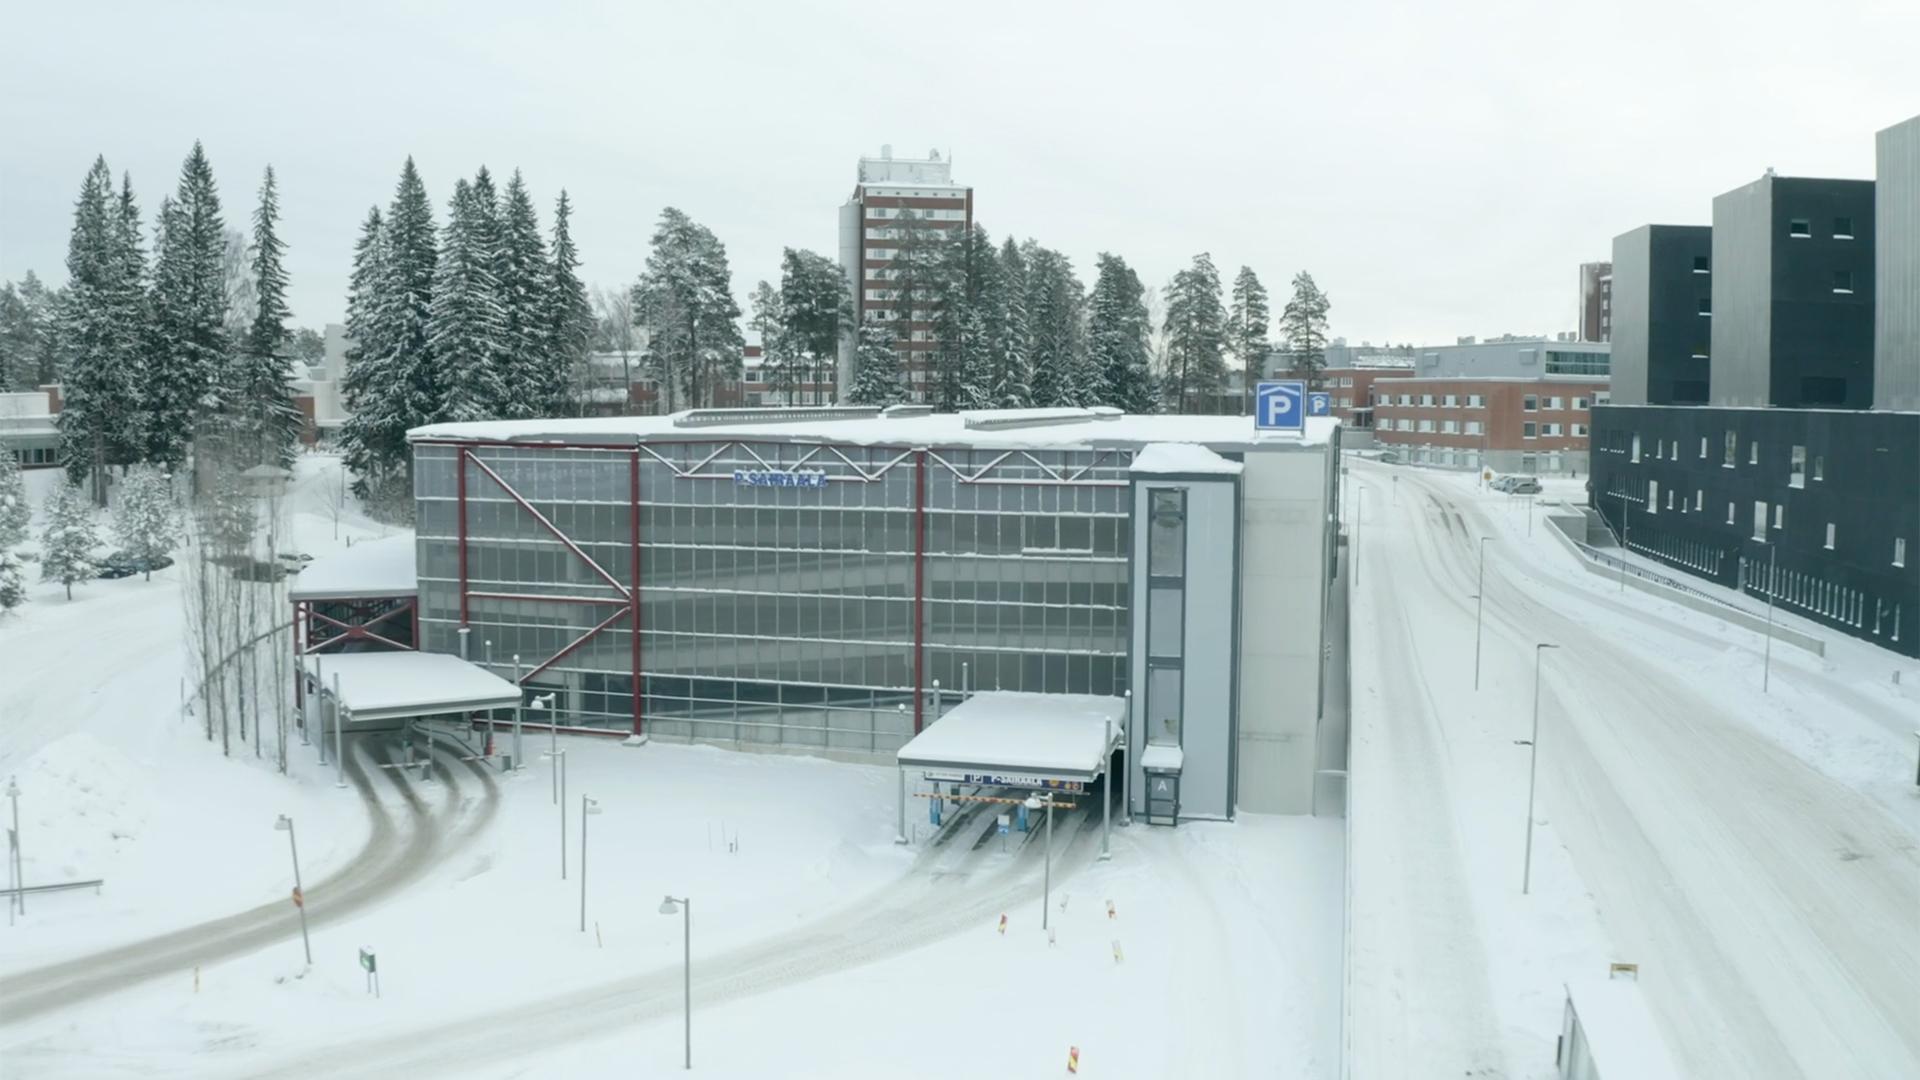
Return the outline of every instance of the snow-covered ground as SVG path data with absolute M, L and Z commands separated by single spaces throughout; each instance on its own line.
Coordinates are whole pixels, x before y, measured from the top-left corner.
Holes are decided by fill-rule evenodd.
M 1550 1076 L 1563 980 L 1596 974 L 1611 960 L 1635 962 L 1673 1054 L 1690 1075 L 1769 1078 L 1920 1076 L 1920 1033 L 1911 1022 L 1920 996 L 1920 803 L 1911 787 L 1920 665 L 1792 618 L 1828 640 L 1827 657 L 1776 645 L 1770 694 L 1760 692 L 1761 637 L 1585 572 L 1536 517 L 1529 537 L 1525 501 L 1478 490 L 1471 476 L 1352 463 L 1351 483 L 1367 492 L 1357 540 L 1360 584 L 1353 603 L 1354 1077 Z M 1521 896 L 1535 647 L 1541 641 L 1560 646 L 1545 654 L 1531 893 Z M 1488 540 L 1482 688 L 1473 690 L 1476 547 Z M 1545 495 L 1580 499 L 1577 480 Z
M 893 844 L 894 769 L 658 743 L 633 749 L 602 738 L 566 738 L 566 880 L 561 880 L 561 814 L 546 761 L 510 777 L 442 757 L 436 780 L 425 783 L 375 768 L 391 751 L 374 735 L 358 741 L 356 787 L 338 790 L 310 747 L 295 746 L 287 778 L 248 755 L 226 759 L 177 708 L 184 657 L 178 580 L 167 570 L 153 579 L 85 583 L 70 604 L 46 588 L 0 627 L 0 654 L 39 678 L 0 680 L 0 769 L 20 773 L 28 877 L 106 876 L 106 892 L 38 896 L 0 954 L 0 1012 L 0 1076 L 643 1075 L 679 1066 L 682 919 L 658 914 L 662 893 L 691 897 L 695 1053 L 702 1070 L 730 1075 L 953 1076 L 1064 1073 L 1069 1047 L 1078 1046 L 1084 1076 L 1339 1075 L 1342 850 L 1339 821 L 1245 816 L 1237 823 L 1114 830 L 1112 861 L 1098 860 L 1098 816 L 1079 809 L 1057 818 L 1051 938 L 1040 929 L 1044 840 L 963 835 L 937 846 L 914 799 L 911 847 Z M 295 543 L 317 556 L 334 547 L 325 458 L 304 462 L 292 505 Z M 297 820 L 315 966 L 304 970 L 285 835 L 271 825 L 283 811 Z M 587 930 L 580 930 L 580 798 L 598 799 L 587 848 Z M 363 946 L 378 954 L 382 996 L 368 997 L 356 957 Z M 348 513 L 341 537 L 378 535 L 380 527 Z

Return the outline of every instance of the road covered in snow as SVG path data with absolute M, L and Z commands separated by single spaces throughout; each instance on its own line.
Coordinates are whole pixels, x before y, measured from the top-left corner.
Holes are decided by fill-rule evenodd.
M 1551 1076 L 1563 980 L 1603 973 L 1608 961 L 1633 962 L 1674 1057 L 1690 1075 L 1776 1079 L 1920 1076 L 1920 854 L 1920 803 L 1912 793 L 1915 664 L 1829 631 L 1826 659 L 1775 644 L 1770 694 L 1760 692 L 1761 637 L 1586 573 L 1519 501 L 1477 492 L 1471 477 L 1352 463 L 1350 515 L 1364 496 L 1364 523 L 1356 526 L 1360 581 L 1353 603 L 1353 1077 Z M 1531 892 L 1521 895 L 1536 644 L 1558 646 L 1544 653 Z M 1487 540 L 1482 685 L 1474 690 L 1476 557 Z

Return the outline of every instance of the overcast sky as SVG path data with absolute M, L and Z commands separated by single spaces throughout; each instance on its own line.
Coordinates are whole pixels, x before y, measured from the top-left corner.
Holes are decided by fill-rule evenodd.
M 862 154 L 950 152 L 983 225 L 1065 250 L 1089 285 L 1096 252 L 1116 251 L 1156 286 L 1199 251 L 1210 251 L 1226 277 L 1251 264 L 1279 300 L 1293 274 L 1308 269 L 1333 298 L 1332 331 L 1351 340 L 1449 342 L 1457 335 L 1572 329 L 1578 262 L 1608 256 L 1612 236 L 1648 221 L 1707 223 L 1710 197 L 1775 168 L 1783 174 L 1871 177 L 1874 131 L 1920 112 L 1920 2 L 1901 0 L 1568 3 L 1524 0 L 1103 3 L 627 3 L 25 4 L 10 0 L 0 20 L 0 277 L 61 279 L 73 198 L 94 155 L 131 174 L 149 218 L 194 139 L 205 141 L 232 225 L 250 216 L 263 165 L 278 170 L 296 321 L 313 326 L 341 318 L 352 244 L 367 207 L 388 202 L 404 157 L 414 155 L 441 218 L 454 181 L 484 163 L 503 176 L 521 167 L 548 224 L 557 191 L 569 189 L 589 283 L 624 286 L 640 272 L 658 210 L 678 205 L 727 243 L 739 295 L 776 274 L 783 245 L 836 253 L 837 217 Z

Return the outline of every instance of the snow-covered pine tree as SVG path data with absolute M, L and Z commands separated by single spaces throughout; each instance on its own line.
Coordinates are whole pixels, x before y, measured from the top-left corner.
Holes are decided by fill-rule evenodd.
M 234 401 L 237 391 L 230 385 L 229 344 L 225 327 L 227 297 L 224 264 L 226 236 L 216 184 L 202 145 L 197 141 L 183 165 L 176 195 L 162 209 L 152 295 L 153 316 L 156 332 L 146 374 L 146 446 L 148 459 L 174 466 L 183 462 L 200 419 Z
M 859 328 L 855 357 L 853 382 L 844 399 L 849 404 L 887 406 L 907 400 L 907 386 L 892 330 L 882 323 L 868 322 Z
M 769 402 L 794 403 L 795 375 L 797 367 L 788 356 L 782 339 L 783 319 L 779 292 L 768 281 L 760 280 L 750 292 L 746 328 L 757 339 L 761 354 L 761 380 L 768 388 Z
M 993 330 L 1003 295 L 999 263 L 996 250 L 987 231 L 976 224 L 967 236 L 965 245 L 967 274 L 966 309 L 958 324 L 958 342 L 961 353 L 958 363 L 959 393 L 953 405 L 954 409 L 984 409 L 993 406 L 994 337 Z
M 738 322 L 741 313 L 731 291 L 731 277 L 724 246 L 713 233 L 674 207 L 664 209 L 654 234 L 646 268 L 633 291 L 634 306 L 650 330 L 650 346 L 668 411 L 676 410 L 682 391 L 689 407 L 710 406 L 714 386 L 722 378 L 735 377 L 739 373 L 743 341 Z
M 1228 329 L 1228 345 L 1243 376 L 1242 412 L 1251 415 L 1254 388 L 1263 373 L 1262 368 L 1269 349 L 1270 310 L 1267 291 L 1251 268 L 1243 265 L 1238 271 L 1231 290 L 1227 323 Z
M 30 533 L 31 509 L 28 503 L 22 474 L 13 451 L 0 439 L 0 550 L 8 549 L 24 541 Z
M 58 419 L 63 455 L 71 479 L 90 479 L 94 500 L 105 503 L 106 466 L 136 460 L 141 454 L 141 360 L 144 256 L 140 252 L 138 218 L 129 183 L 118 203 L 114 200 L 111 174 L 103 158 L 98 158 L 85 178 L 76 207 L 67 260 L 69 284 L 57 312 L 55 334 L 64 344 L 63 407 Z
M 1092 403 L 1117 407 L 1129 412 L 1151 412 L 1155 406 L 1147 346 L 1151 322 L 1145 302 L 1145 289 L 1137 274 L 1118 256 L 1102 252 L 1098 257 L 1096 282 L 1089 301 L 1088 336 L 1089 365 L 1098 376 L 1098 395 Z
M 95 555 L 99 542 L 93 519 L 93 506 L 81 489 L 70 481 L 63 479 L 53 490 L 45 508 L 46 520 L 42 535 L 41 552 L 42 579 L 63 583 L 67 599 L 71 600 L 73 584 L 92 578 L 97 571 Z
M 853 304 L 844 273 L 832 260 L 809 250 L 787 248 L 783 250 L 779 305 L 782 320 L 780 338 L 783 365 L 796 369 L 788 380 L 797 393 L 800 386 L 812 384 L 808 394 L 813 404 L 824 404 L 825 388 L 833 384 L 840 340 L 854 332 Z
M 181 538 L 181 520 L 174 501 L 170 481 L 162 470 L 151 464 L 140 464 L 130 467 L 119 489 L 111 520 L 112 530 L 119 549 L 150 567 L 153 562 L 175 549 Z M 144 574 L 150 581 L 151 569 Z
M 432 314 L 429 326 L 429 349 L 436 362 L 442 395 L 437 410 L 428 421 L 471 421 L 496 418 L 507 391 L 500 376 L 503 368 L 501 353 L 505 324 L 491 254 L 486 247 L 487 213 L 464 178 L 456 183 L 434 280 Z
M 354 251 L 347 303 L 345 328 L 347 341 L 342 391 L 348 414 L 340 435 L 347 467 L 356 475 L 355 490 L 365 498 L 369 478 L 386 464 L 388 436 L 397 425 L 396 414 L 407 398 L 393 378 L 375 314 L 384 286 L 383 222 L 378 206 L 370 209 Z
M 1002 300 L 993 339 L 994 375 L 991 396 L 994 408 L 1022 408 L 1031 405 L 1032 335 L 1028 314 L 1028 268 L 1018 245 L 1010 235 L 1003 244 L 1000 255 L 1000 275 L 1002 283 Z
M 508 183 L 499 209 L 497 246 L 494 261 L 497 292 L 502 318 L 500 361 L 504 396 L 499 407 L 500 415 L 518 418 L 555 415 L 565 394 L 568 370 L 552 346 L 550 314 L 553 279 L 545 243 L 520 171 L 516 169 Z
M 31 390 L 52 380 L 49 362 L 57 336 L 53 324 L 54 308 L 53 297 L 30 269 L 19 282 L 9 282 L 0 288 L 0 388 Z
M 291 314 L 285 301 L 288 279 L 281 260 L 286 246 L 277 236 L 278 200 L 275 174 L 269 165 L 265 172 L 254 217 L 252 277 L 256 307 L 233 366 L 232 387 L 236 394 L 232 411 L 236 464 L 243 467 L 268 462 L 284 467 L 292 466 L 304 421 L 294 401 L 291 339 L 286 323 Z
M 27 597 L 25 573 L 20 556 L 10 548 L 0 545 L 0 612 L 9 611 L 25 602 Z
M 571 206 L 567 192 L 563 188 L 555 205 L 550 272 L 547 285 L 545 314 L 550 354 L 548 362 L 550 378 L 556 379 L 547 408 L 553 413 L 568 412 L 567 388 L 576 378 L 583 377 L 590 358 L 597 321 L 585 287 L 577 272 L 580 261 L 577 247 L 571 236 Z
M 1225 380 L 1226 323 L 1218 272 L 1207 252 L 1196 255 L 1190 267 L 1177 273 L 1167 291 L 1165 318 L 1173 399 L 1177 412 L 1215 412 Z
M 440 372 L 429 344 L 434 278 L 439 255 L 437 233 L 425 187 L 410 156 L 406 161 L 391 204 L 381 223 L 380 272 L 371 319 L 379 353 L 370 356 L 390 397 L 377 403 L 378 414 L 368 426 L 374 436 L 371 473 L 361 474 L 359 486 L 379 506 L 411 495 L 411 459 L 405 439 L 406 431 L 441 414 Z
M 1321 387 L 1320 374 L 1325 365 L 1330 299 L 1319 288 L 1309 273 L 1302 271 L 1292 280 L 1293 294 L 1283 310 L 1281 328 L 1291 375 L 1308 383 L 1310 390 Z
M 1033 337 L 1030 403 L 1037 407 L 1082 405 L 1092 390 L 1093 379 L 1086 369 L 1082 325 L 1084 310 L 1084 286 L 1073 273 L 1070 261 L 1062 254 L 1029 240 L 1022 248 L 1028 271 L 1028 305 Z

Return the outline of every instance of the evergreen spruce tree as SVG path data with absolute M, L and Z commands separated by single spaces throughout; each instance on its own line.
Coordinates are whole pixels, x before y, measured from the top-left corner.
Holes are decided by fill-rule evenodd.
M 1215 411 L 1225 380 L 1226 323 L 1218 273 L 1208 253 L 1195 256 L 1191 267 L 1177 273 L 1167 291 L 1165 322 L 1171 390 L 1176 411 L 1183 413 Z
M 355 475 L 357 493 L 367 496 L 366 479 L 375 472 L 382 434 L 393 422 L 387 411 L 406 399 L 391 377 L 392 369 L 382 362 L 387 354 L 377 336 L 379 327 L 374 315 L 383 285 L 384 260 L 381 212 L 374 206 L 369 212 L 355 247 L 347 300 L 345 328 L 347 341 L 342 392 L 349 414 L 340 434 L 347 466 Z
M 992 336 L 993 380 L 988 393 L 994 408 L 1023 408 L 1031 404 L 1031 382 L 1032 336 L 1028 313 L 1028 276 L 1026 262 L 1017 243 L 1010 235 L 1003 244 L 1000 255 L 1001 301 Z
M 1147 343 L 1151 327 L 1143 285 L 1136 273 L 1118 256 L 1102 252 L 1098 258 L 1097 279 L 1089 301 L 1088 340 L 1089 363 L 1097 381 L 1097 397 L 1090 403 L 1114 406 L 1135 413 L 1151 412 L 1155 406 Z
M 749 294 L 749 313 L 746 327 L 758 339 L 761 352 L 761 380 L 768 388 L 769 402 L 794 403 L 795 379 L 798 367 L 787 354 L 783 337 L 784 318 L 779 293 L 768 281 L 760 280 Z
M 141 454 L 142 342 L 141 294 L 144 257 L 140 254 L 138 221 L 129 186 L 117 204 L 113 196 L 111 173 L 101 157 L 86 175 L 76 207 L 67 260 L 69 284 L 57 312 L 56 332 L 66 350 L 62 410 L 58 419 L 64 459 L 71 479 L 90 479 L 94 500 L 105 503 L 107 466 L 136 460 Z
M 1093 387 L 1084 362 L 1084 339 L 1081 328 L 1084 306 L 1084 289 L 1064 255 L 1029 240 L 1022 249 L 1028 272 L 1028 313 L 1032 330 L 1030 401 L 1035 408 L 1080 405 Z
M 505 395 L 498 412 L 506 417 L 555 416 L 565 395 L 569 370 L 553 348 L 551 310 L 554 279 L 536 212 L 518 169 L 509 180 L 500 205 L 498 247 L 494 262 L 498 296 L 503 321 L 500 347 L 501 375 Z
M 1267 291 L 1250 267 L 1241 266 L 1232 286 L 1228 319 L 1228 345 L 1241 371 L 1243 379 L 1242 412 L 1251 415 L 1253 389 L 1263 373 L 1262 369 L 1269 347 L 1270 314 Z
M 20 556 L 8 547 L 0 547 L 0 612 L 10 611 L 26 601 L 27 597 L 24 568 Z
M 233 432 L 236 438 L 236 464 L 244 467 L 264 462 L 291 468 L 304 421 L 294 401 L 291 337 L 286 324 L 291 314 L 285 301 L 288 279 L 281 260 L 286 246 L 277 236 L 278 198 L 274 173 L 270 165 L 265 172 L 254 217 L 252 274 L 256 307 L 234 366 Z
M 414 162 L 408 157 L 387 214 L 368 226 L 377 227 L 378 243 L 368 251 L 378 257 L 364 259 L 356 252 L 356 273 L 365 270 L 368 275 L 359 336 L 349 327 L 358 357 L 350 353 L 346 389 L 350 417 L 343 434 L 350 464 L 356 471 L 356 492 L 379 503 L 411 493 L 411 461 L 405 439 L 406 431 L 439 414 L 441 390 L 428 342 L 435 270 L 439 253 L 430 203 Z M 367 248 L 368 232 L 363 229 L 362 247 Z
M 65 588 L 67 599 L 71 600 L 73 584 L 92 578 L 98 570 L 95 555 L 99 542 L 93 519 L 93 507 L 85 494 L 70 480 L 64 480 L 54 488 L 45 509 L 46 521 L 42 535 L 41 554 L 42 580 L 60 582 Z
M 507 391 L 501 376 L 504 366 L 501 345 L 505 337 L 505 323 L 491 251 L 487 249 L 489 211 L 465 179 L 456 182 L 434 279 L 428 348 L 436 363 L 441 394 L 437 410 L 428 416 L 428 422 L 487 420 L 498 416 Z
M 934 348 L 928 356 L 926 399 L 940 411 L 954 411 L 969 407 L 965 391 L 966 373 L 978 340 L 968 329 L 976 321 L 974 280 L 974 233 L 967 231 L 943 239 L 936 250 L 936 260 L 929 289 L 928 304 Z
M 993 404 L 994 328 L 1004 293 L 996 250 L 986 229 L 976 225 L 966 238 L 966 272 L 965 309 L 955 326 L 959 393 L 951 408 L 966 410 L 991 408 Z
M 131 467 L 119 489 L 112 517 L 112 529 L 119 549 L 148 566 L 144 576 L 150 581 L 152 563 L 171 552 L 181 540 L 181 523 L 167 475 L 156 466 L 142 464 Z
M 855 314 L 845 275 L 833 261 L 812 251 L 789 248 L 783 249 L 781 280 L 778 294 L 780 363 L 794 370 L 786 379 L 795 394 L 810 384 L 812 404 L 824 404 L 825 388 L 833 383 L 840 341 L 854 331 Z
M 579 254 L 571 235 L 571 206 L 567 192 L 562 189 L 555 207 L 550 271 L 545 295 L 548 357 L 547 408 L 552 413 L 567 412 L 567 388 L 574 373 L 585 369 L 591 354 L 597 322 L 584 285 L 578 275 Z
M 0 389 L 31 390 L 54 380 L 50 361 L 58 336 L 54 327 L 54 295 L 48 291 L 32 271 L 27 271 L 19 282 L 9 282 L 0 288 Z
M 1293 293 L 1282 312 L 1281 329 L 1292 377 L 1307 381 L 1310 390 L 1321 387 L 1321 372 L 1325 366 L 1330 300 L 1319 288 L 1309 273 L 1302 271 L 1292 281 Z
M 213 411 L 231 412 L 240 390 L 232 385 L 226 329 L 227 292 L 224 268 L 226 236 L 216 184 L 203 148 L 197 141 L 182 167 L 177 193 L 162 209 L 152 295 L 154 330 L 146 375 L 147 401 L 145 430 L 148 459 L 171 465 L 183 463 L 199 419 Z
M 857 339 L 854 380 L 844 399 L 851 404 L 885 406 L 905 401 L 908 395 L 904 374 L 892 330 L 881 323 L 869 322 L 860 327 Z
M 0 550 L 8 549 L 24 541 L 29 534 L 31 511 L 27 498 L 22 474 L 13 451 L 0 440 Z

